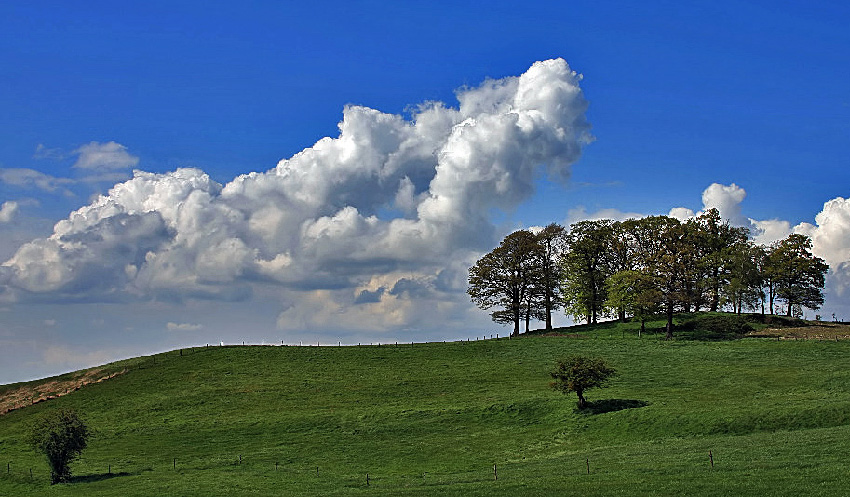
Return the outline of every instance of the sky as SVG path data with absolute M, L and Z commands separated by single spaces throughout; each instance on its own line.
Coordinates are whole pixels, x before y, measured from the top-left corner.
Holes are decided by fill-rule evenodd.
M 812 236 L 814 253 L 830 264 L 821 316 L 850 319 L 850 16 L 850 7 L 840 2 L 735 1 L 405 2 L 43 2 L 6 3 L 0 10 L 0 256 L 0 384 L 33 379 L 132 356 L 209 343 L 357 343 L 445 340 L 508 332 L 471 304 L 466 293 L 468 267 L 514 229 L 587 219 L 669 214 L 683 219 L 715 206 L 731 224 L 748 227 L 754 239 L 765 244 L 796 232 Z

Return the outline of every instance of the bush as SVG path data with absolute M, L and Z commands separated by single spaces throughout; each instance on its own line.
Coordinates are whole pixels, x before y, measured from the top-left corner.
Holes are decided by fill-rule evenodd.
M 47 458 L 51 471 L 51 484 L 69 481 L 71 476 L 70 464 L 86 447 L 90 432 L 86 423 L 72 409 L 63 409 L 46 414 L 37 420 L 31 428 L 29 441 L 35 450 L 44 454 Z
M 554 389 L 566 394 L 574 391 L 578 397 L 578 408 L 583 409 L 588 405 L 583 393 L 588 389 L 605 387 L 610 378 L 616 374 L 616 370 L 609 366 L 603 358 L 592 358 L 584 356 L 573 356 L 557 362 L 555 368 L 549 373 L 554 381 L 549 385 Z

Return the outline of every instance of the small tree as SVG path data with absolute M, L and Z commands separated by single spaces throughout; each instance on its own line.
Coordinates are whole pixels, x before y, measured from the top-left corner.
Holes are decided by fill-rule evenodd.
M 47 414 L 36 421 L 32 427 L 29 439 L 30 443 L 36 451 L 43 453 L 47 458 L 51 471 L 51 484 L 69 481 L 71 476 L 70 463 L 86 448 L 88 439 L 91 433 L 85 422 L 71 409 L 62 409 Z
M 558 361 L 550 374 L 554 381 L 549 385 L 554 389 L 563 393 L 575 392 L 578 397 L 578 409 L 586 408 L 587 403 L 583 393 L 588 389 L 605 387 L 610 378 L 616 374 L 616 370 L 609 366 L 603 358 L 592 358 L 584 356 L 572 356 L 566 359 Z

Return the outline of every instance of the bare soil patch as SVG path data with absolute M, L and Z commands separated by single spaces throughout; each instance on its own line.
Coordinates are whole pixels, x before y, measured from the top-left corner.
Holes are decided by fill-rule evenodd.
M 107 372 L 102 368 L 95 368 L 90 370 L 80 371 L 67 378 L 48 380 L 38 384 L 28 383 L 4 392 L 0 400 L 0 416 L 11 411 L 63 396 L 78 390 L 84 386 L 94 383 L 99 383 L 125 373 L 126 369 L 118 371 Z
M 801 327 L 777 328 L 768 328 L 761 330 L 748 333 L 747 336 L 755 336 L 772 337 L 781 339 L 802 340 L 850 340 L 850 325 L 841 323 L 822 323 Z

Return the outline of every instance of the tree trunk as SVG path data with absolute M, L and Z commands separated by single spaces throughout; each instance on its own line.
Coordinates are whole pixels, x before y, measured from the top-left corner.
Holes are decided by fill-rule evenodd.
M 530 312 L 531 314 L 530 307 L 526 310 L 525 319 L 525 333 L 529 333 L 530 317 Z
M 620 308 L 618 311 L 618 317 L 620 322 L 626 322 L 626 312 L 624 308 Z
M 639 339 L 644 332 L 645 334 L 645 319 L 643 318 L 641 318 L 641 326 L 639 332 Z
M 583 391 L 581 390 L 576 390 L 576 391 L 578 398 L 578 408 L 581 409 L 585 408 L 587 403 L 583 395 Z
M 719 302 L 719 272 L 717 268 L 713 268 L 712 271 L 713 280 L 712 283 L 712 294 L 710 306 L 710 312 L 715 312 L 718 310 Z
M 672 302 L 668 302 L 666 312 L 667 321 L 666 324 L 666 333 L 665 340 L 672 340 L 673 336 L 673 307 Z

